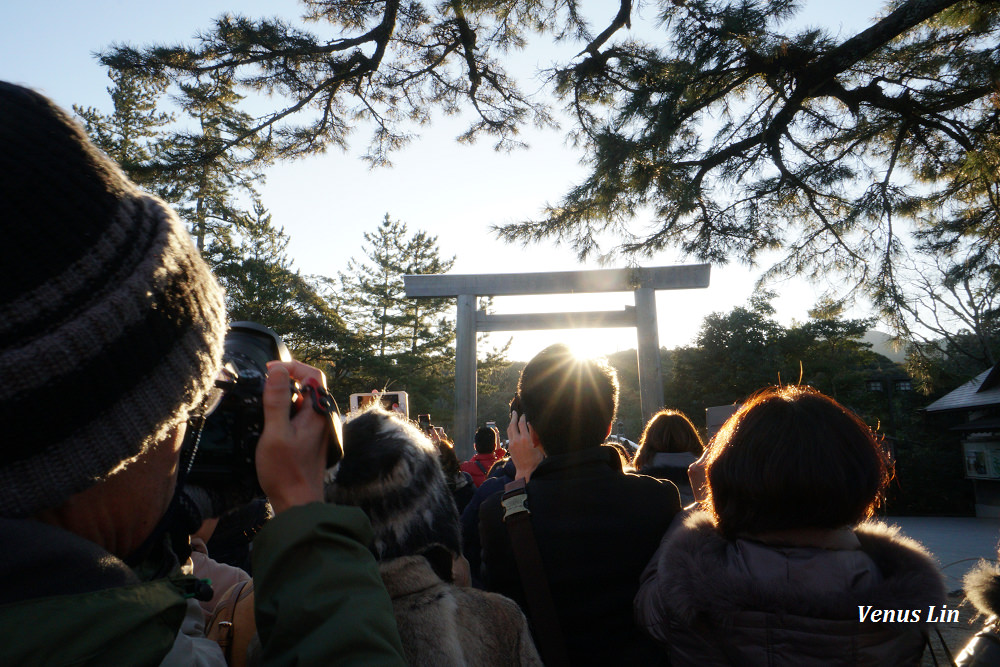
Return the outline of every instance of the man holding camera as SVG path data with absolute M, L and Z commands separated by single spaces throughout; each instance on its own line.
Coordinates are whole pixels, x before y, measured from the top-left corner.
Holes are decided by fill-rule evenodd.
M 219 367 L 226 327 L 223 294 L 174 213 L 161 201 L 143 194 L 90 144 L 81 128 L 46 98 L 27 89 L 0 81 L 0 199 L 4 208 L 4 239 L 0 246 L 0 419 L 5 428 L 0 453 L 0 621 L 6 630 L 0 658 L 4 664 L 226 664 L 217 644 L 204 638 L 198 597 L 204 597 L 206 584 L 183 571 L 185 542 L 172 529 L 180 511 L 178 490 L 189 463 L 182 454 L 189 419 L 204 411 Z M 257 476 L 277 515 L 258 537 L 254 552 L 258 628 L 266 663 L 308 663 L 345 659 L 403 665 L 391 605 L 367 546 L 372 530 L 360 510 L 322 505 L 329 419 L 302 406 L 290 417 L 290 381 L 326 386 L 320 370 L 292 361 L 272 363 L 262 398 L 265 425 L 256 450 Z M 319 588 L 325 596 L 302 604 L 306 592 Z
M 677 488 L 669 482 L 623 472 L 622 461 L 616 449 L 602 446 L 614 422 L 618 398 L 617 375 L 605 360 L 578 358 L 566 345 L 553 345 L 536 355 L 522 371 L 508 429 L 510 455 L 515 465 L 517 478 L 504 493 L 491 496 L 480 508 L 480 534 L 483 558 L 482 573 L 486 588 L 517 600 L 526 611 L 538 648 L 546 664 L 598 665 L 659 664 L 665 660 L 662 651 L 633 623 L 632 606 L 641 574 L 681 505 Z M 517 525 L 527 517 L 537 548 L 529 546 L 532 539 Z M 534 594 L 546 586 L 550 592 L 548 603 Z M 531 552 L 537 553 L 541 563 L 529 563 Z

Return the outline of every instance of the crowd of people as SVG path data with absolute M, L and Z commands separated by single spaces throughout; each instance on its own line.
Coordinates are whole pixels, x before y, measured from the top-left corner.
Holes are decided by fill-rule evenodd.
M 513 394 L 505 437 L 491 424 L 477 430 L 473 459 L 460 464 L 451 442 L 374 403 L 346 418 L 341 434 L 324 409 L 326 378 L 320 370 L 296 361 L 272 361 L 261 395 L 264 424 L 253 455 L 262 499 L 232 509 L 207 501 L 187 483 L 200 425 L 214 407 L 227 326 L 223 294 L 173 210 L 131 183 L 62 109 L 31 89 L 0 82 L 0 192 L 5 212 L 0 289 L 0 406 L 6 431 L 0 453 L 1 617 L 8 631 L 0 653 L 3 664 L 362 665 L 917 665 L 926 645 L 928 622 L 875 622 L 859 618 L 859 609 L 923 611 L 946 601 L 942 577 L 932 558 L 920 545 L 874 519 L 891 470 L 881 444 L 868 426 L 838 402 L 805 386 L 768 387 L 747 400 L 707 444 L 684 414 L 664 409 L 648 422 L 636 453 L 605 445 L 616 417 L 619 387 L 615 372 L 603 359 L 581 359 L 564 345 L 549 346 L 525 365 Z M 217 614 L 243 604 L 253 611 L 222 623 Z M 212 546 L 224 533 L 236 555 L 225 557 Z M 343 449 L 330 467 L 330 441 Z M 289 392 L 294 381 L 312 391 Z

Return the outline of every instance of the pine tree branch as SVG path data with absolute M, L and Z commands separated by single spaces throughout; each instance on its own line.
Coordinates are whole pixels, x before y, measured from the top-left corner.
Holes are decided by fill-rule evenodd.
M 577 56 L 578 57 L 586 53 L 593 57 L 597 57 L 600 49 L 614 33 L 624 27 L 631 28 L 631 22 L 632 0 L 620 0 L 620 4 L 618 12 L 610 24 L 581 51 Z

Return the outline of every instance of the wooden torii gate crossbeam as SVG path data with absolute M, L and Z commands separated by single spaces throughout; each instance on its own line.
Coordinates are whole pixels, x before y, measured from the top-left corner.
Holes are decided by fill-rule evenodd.
M 636 327 L 641 409 L 644 423 L 662 406 L 663 396 L 655 297 L 655 290 L 707 288 L 710 280 L 710 264 L 697 264 L 648 268 L 618 269 L 538 273 L 462 275 L 404 275 L 405 294 L 409 298 L 457 298 L 455 420 L 453 436 L 461 454 L 470 454 L 476 426 L 476 333 L 482 331 L 588 328 Z M 635 305 L 622 311 L 525 314 L 490 314 L 475 311 L 477 298 L 481 296 L 497 296 L 613 292 L 634 292 Z

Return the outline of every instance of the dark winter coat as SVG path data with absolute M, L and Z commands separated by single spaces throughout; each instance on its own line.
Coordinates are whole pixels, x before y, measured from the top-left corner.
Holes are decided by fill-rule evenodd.
M 455 502 L 457 511 L 461 513 L 471 500 L 476 491 L 476 487 L 470 475 L 460 470 L 454 477 L 446 482 L 449 490 Z
M 688 467 L 696 461 L 696 457 L 688 452 L 657 452 L 652 458 L 638 473 L 670 481 L 678 487 L 681 497 L 682 506 L 687 506 L 694 502 L 694 496 L 687 473 Z
M 862 524 L 853 530 L 859 549 L 824 549 L 813 547 L 778 547 L 747 539 L 726 540 L 714 527 L 707 513 L 694 512 L 671 528 L 645 573 L 636 602 L 636 620 L 666 646 L 672 665 L 824 666 L 831 665 L 918 665 L 926 639 L 928 610 L 932 605 L 939 609 L 945 598 L 944 582 L 932 558 L 918 543 L 898 534 L 898 529 L 877 523 Z M 859 608 L 875 610 L 912 610 L 921 613 L 922 622 L 895 623 L 859 621 Z
M 548 456 L 534 471 L 526 488 L 531 521 L 572 665 L 657 664 L 662 658 L 661 650 L 633 623 L 632 606 L 640 575 L 680 506 L 675 485 L 648 477 L 624 473 L 618 451 L 604 446 L 567 454 Z M 480 511 L 480 533 L 483 549 L 483 578 L 488 589 L 518 600 L 531 621 L 507 529 L 502 519 L 501 493 L 485 500 Z
M 479 534 L 479 511 L 483 502 L 492 495 L 503 491 L 506 484 L 513 481 L 516 474 L 516 470 L 512 461 L 509 459 L 490 475 L 476 491 L 469 503 L 461 512 L 462 546 L 463 554 L 469 562 L 471 576 L 473 585 L 478 588 L 482 588 L 481 565 L 481 542 Z

